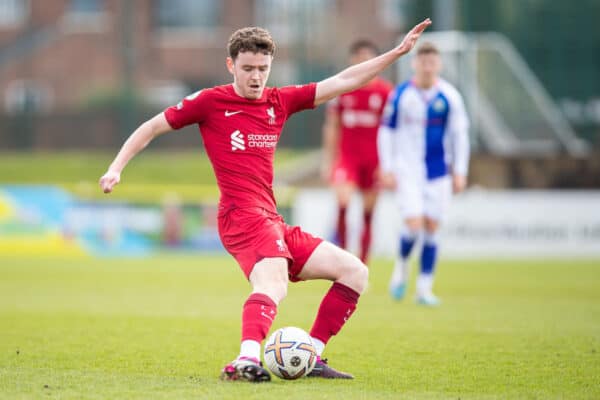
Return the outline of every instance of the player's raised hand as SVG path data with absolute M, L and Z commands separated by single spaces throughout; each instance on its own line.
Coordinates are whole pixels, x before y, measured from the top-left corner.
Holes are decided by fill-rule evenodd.
M 455 194 L 461 193 L 466 187 L 467 181 L 465 176 L 455 174 L 452 176 L 452 180 L 453 192 Z
M 433 22 L 428 18 L 423 21 L 411 29 L 406 35 L 397 49 L 402 55 L 408 53 L 415 45 L 422 32 Z
M 99 183 L 104 193 L 108 193 L 112 192 L 113 188 L 120 182 L 120 173 L 113 171 L 108 170 L 100 179 Z

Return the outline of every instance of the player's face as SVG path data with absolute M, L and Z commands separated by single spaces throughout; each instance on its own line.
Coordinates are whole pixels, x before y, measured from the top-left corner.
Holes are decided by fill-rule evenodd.
M 351 64 L 357 64 L 368 60 L 373 58 L 377 55 L 371 48 L 367 47 L 363 47 L 351 55 L 350 60 Z
M 227 65 L 228 69 L 234 78 L 234 87 L 238 95 L 250 99 L 259 99 L 262 95 L 264 89 L 269 76 L 273 56 L 260 53 L 243 52 L 239 53 L 235 61 L 230 58 L 227 59 Z
M 437 77 L 441 69 L 441 60 L 439 55 L 435 53 L 424 53 L 416 56 L 413 60 L 413 67 L 415 71 L 417 78 L 425 82 L 433 82 Z

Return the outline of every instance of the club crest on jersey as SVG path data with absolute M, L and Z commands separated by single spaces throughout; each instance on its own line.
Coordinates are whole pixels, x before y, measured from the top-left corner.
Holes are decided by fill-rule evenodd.
M 283 240 L 282 239 L 278 239 L 277 238 L 276 243 L 278 247 L 278 251 L 283 252 L 285 251 L 285 245 Z
M 235 130 L 231 135 L 230 134 L 231 140 L 232 151 L 242 150 L 246 150 L 244 136 L 239 130 Z
M 266 111 L 269 118 L 269 123 L 270 125 L 274 125 L 276 116 L 275 115 L 274 107 L 271 107 L 266 110 Z
M 441 98 L 437 98 L 439 99 L 435 100 L 432 106 L 434 110 L 435 111 L 439 113 L 443 112 L 445 110 L 446 106 L 445 102 Z

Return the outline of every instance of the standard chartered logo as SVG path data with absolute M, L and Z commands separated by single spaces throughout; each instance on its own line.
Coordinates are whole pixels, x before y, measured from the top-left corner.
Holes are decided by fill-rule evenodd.
M 342 121 L 345 126 L 350 127 L 372 127 L 377 126 L 379 122 L 379 118 L 377 114 L 372 111 L 350 110 L 345 110 L 342 114 Z
M 231 141 L 232 151 L 242 151 L 247 149 L 245 148 L 273 149 L 276 147 L 278 139 L 278 135 L 272 134 L 256 134 L 252 133 L 245 135 L 240 132 L 240 130 L 236 130 L 230 135 Z
M 231 141 L 232 151 L 241 150 L 245 150 L 245 145 L 244 136 L 238 129 L 231 134 Z

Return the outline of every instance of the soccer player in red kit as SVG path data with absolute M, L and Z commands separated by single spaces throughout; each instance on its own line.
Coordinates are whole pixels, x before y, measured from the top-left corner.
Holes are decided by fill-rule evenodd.
M 221 192 L 218 216 L 219 234 L 225 248 L 235 258 L 251 285 L 252 291 L 243 306 L 241 346 L 239 356 L 223 368 L 221 376 L 225 380 L 268 381 L 270 376 L 260 363 L 261 343 L 266 336 L 276 315 L 279 302 L 286 296 L 289 281 L 325 279 L 334 282 L 322 301 L 310 333 L 318 353 L 318 361 L 310 375 L 325 378 L 352 378 L 352 375 L 335 370 L 326 364 L 321 355 L 326 344 L 342 327 L 355 310 L 358 299 L 367 284 L 368 270 L 358 258 L 335 246 L 285 223 L 277 212 L 272 185 L 274 152 L 285 120 L 293 113 L 314 107 L 365 84 L 400 57 L 412 49 L 421 33 L 432 23 L 428 18 L 412 29 L 397 47 L 371 60 L 352 66 L 333 76 L 317 83 L 279 88 L 266 87 L 275 48 L 271 35 L 263 28 L 251 27 L 238 30 L 229 38 L 227 67 L 233 78 L 233 83 L 199 91 L 140 125 L 127 140 L 99 182 L 105 193 L 109 193 L 120 180 L 120 174 L 127 162 L 157 136 L 190 124 L 198 125 Z
M 322 175 L 325 180 L 330 180 L 335 191 L 338 204 L 336 238 L 341 248 L 347 248 L 346 225 L 346 212 L 352 196 L 357 189 L 361 191 L 363 203 L 363 228 L 360 241 L 360 258 L 363 263 L 367 262 L 371 239 L 372 216 L 378 193 L 375 183 L 375 176 L 378 165 L 377 136 L 379 124 L 388 94 L 392 89 L 392 84 L 377 76 L 363 87 L 341 95 L 328 103 L 323 130 L 324 158 L 322 166 Z M 353 65 L 376 57 L 379 52 L 375 44 L 367 40 L 359 40 L 350 45 L 350 60 Z

